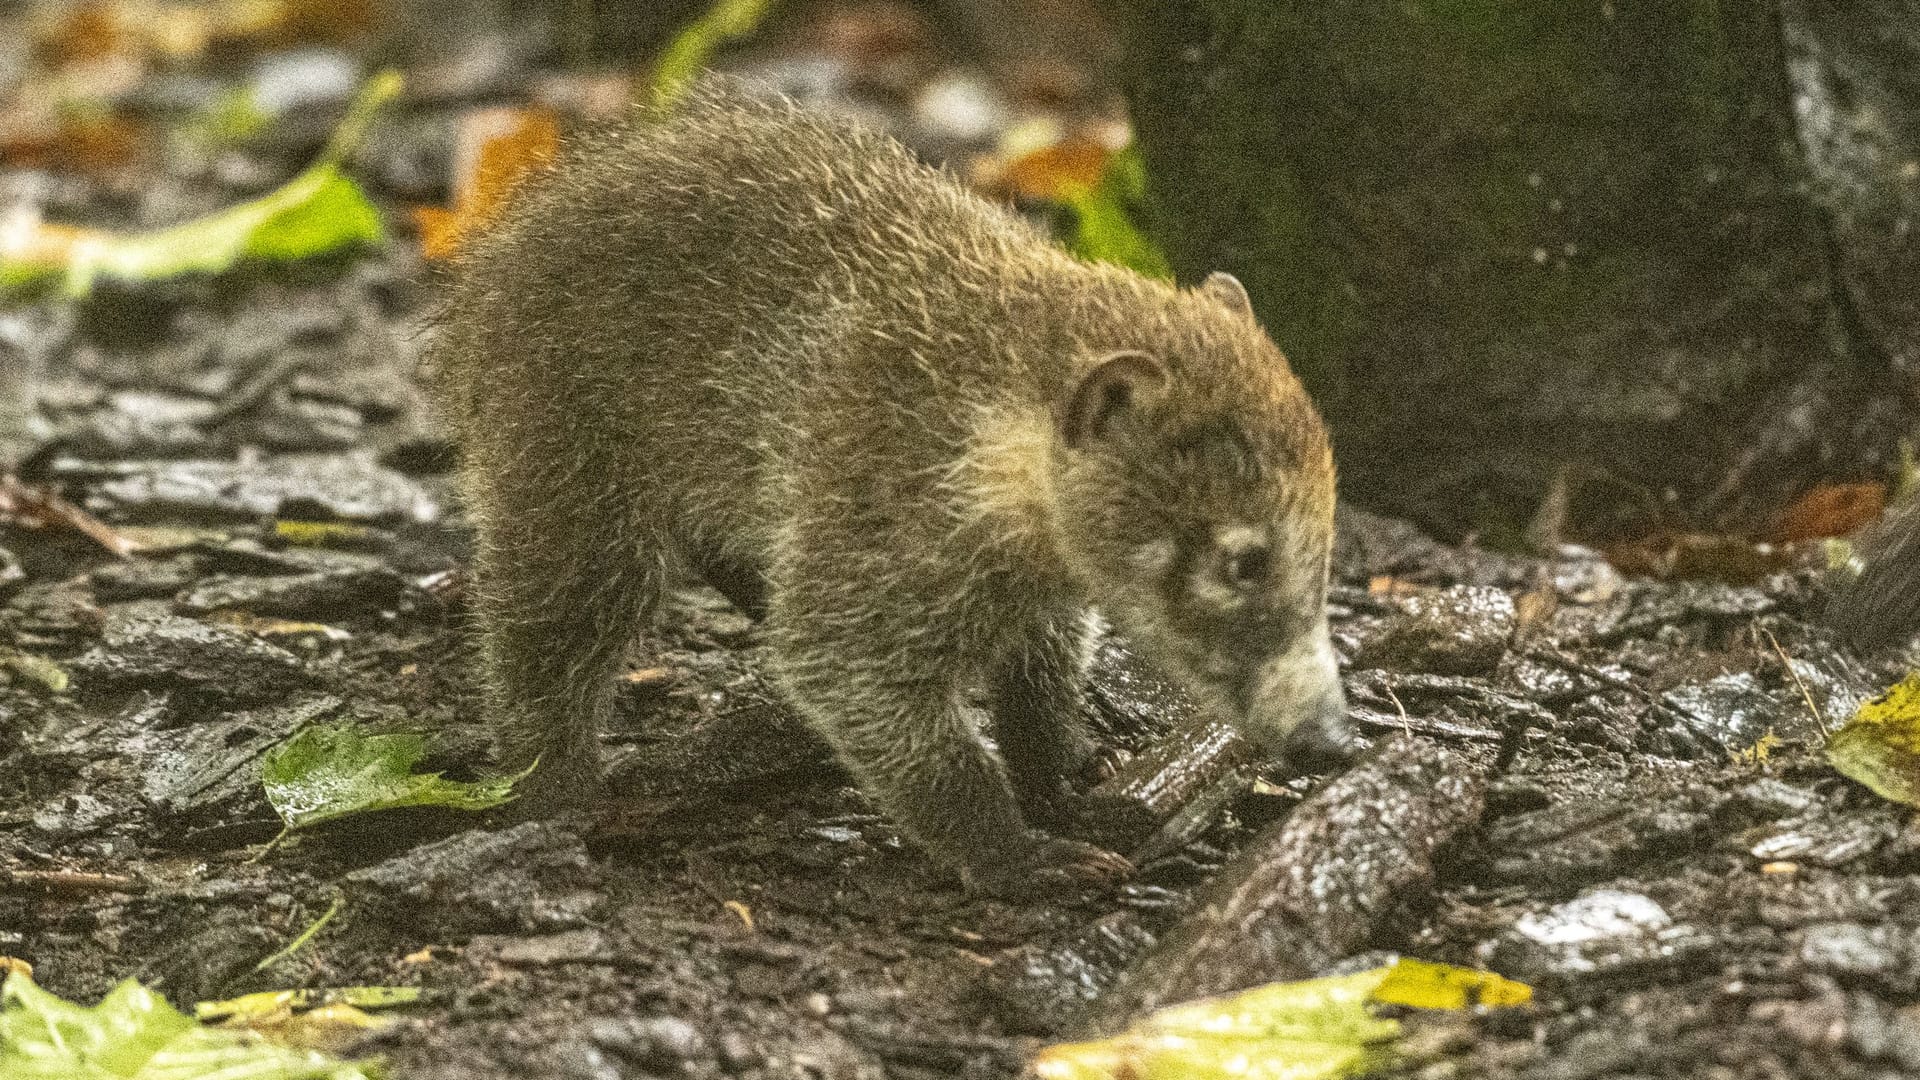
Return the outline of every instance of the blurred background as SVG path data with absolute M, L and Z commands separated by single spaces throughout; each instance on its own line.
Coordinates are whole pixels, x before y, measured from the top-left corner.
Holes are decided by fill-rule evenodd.
M 1453 2 L 1292 4 L 1129 0 L 478 0 L 437 4 L 392 0 L 77 0 L 6 5 L 0 122 L 0 280 L 8 290 L 5 456 L 32 475 L 88 427 L 71 393 L 28 372 L 76 372 L 72 350 L 184 349 L 179 325 L 208 317 L 186 294 L 234 299 L 269 261 L 282 282 L 320 264 L 388 282 L 384 302 L 410 310 L 429 304 L 433 269 L 565 135 L 714 68 L 881 127 L 994 198 L 1011 199 L 1046 220 L 1080 253 L 1191 281 L 1216 268 L 1237 274 L 1333 425 L 1346 498 L 1449 537 L 1538 552 L 1566 539 L 1597 545 L 1634 571 L 1748 577 L 1782 565 L 1790 545 L 1847 533 L 1874 518 L 1905 481 L 1920 317 L 1911 221 L 1920 192 L 1920 18 L 1909 4 Z M 126 252 L 97 241 L 191 223 L 272 194 L 319 165 L 338 168 L 316 200 L 326 224 L 219 246 L 192 232 Z M 405 88 L 369 90 L 380 71 L 399 72 Z

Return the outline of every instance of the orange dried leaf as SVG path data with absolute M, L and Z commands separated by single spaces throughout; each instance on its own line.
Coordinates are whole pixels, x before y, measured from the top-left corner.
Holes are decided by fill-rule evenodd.
M 1782 541 L 1817 539 L 1844 535 L 1878 518 L 1885 509 L 1888 493 L 1884 483 L 1830 483 L 1810 489 L 1781 512 L 1772 530 L 1774 539 Z
M 1066 201 L 1090 192 L 1098 185 L 1113 151 L 1105 145 L 1080 136 L 1069 136 L 1059 141 L 1021 155 L 1007 163 L 1003 181 L 1010 193 L 1022 198 L 1053 201 Z
M 465 237 L 485 224 L 517 185 L 530 172 L 551 161 L 559 149 L 559 128 L 555 113 L 544 108 L 490 108 L 471 113 L 462 121 L 456 146 L 453 203 L 451 208 L 416 207 L 415 220 L 420 229 L 424 253 L 429 259 L 444 260 L 454 254 Z

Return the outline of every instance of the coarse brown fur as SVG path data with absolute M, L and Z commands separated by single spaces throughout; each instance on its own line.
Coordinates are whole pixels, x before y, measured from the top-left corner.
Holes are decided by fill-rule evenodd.
M 864 786 L 925 848 L 982 888 L 1009 891 L 1112 873 L 1115 857 L 1028 828 L 1090 748 L 1076 718 L 1090 604 L 1273 745 L 1298 724 L 1336 735 L 1342 709 L 1323 614 L 1334 483 L 1323 424 L 1229 277 L 1190 291 L 1070 257 L 1020 218 L 973 195 L 884 137 L 726 87 L 703 91 L 671 118 L 644 116 L 574 147 L 463 258 L 435 348 L 439 398 L 464 451 L 465 498 L 478 526 L 477 612 L 492 710 L 516 760 L 540 759 L 532 797 L 544 803 L 590 797 L 598 778 L 596 739 L 617 662 L 677 563 L 694 568 L 767 623 L 774 677 Z M 997 759 L 961 707 L 970 687 L 988 691 Z

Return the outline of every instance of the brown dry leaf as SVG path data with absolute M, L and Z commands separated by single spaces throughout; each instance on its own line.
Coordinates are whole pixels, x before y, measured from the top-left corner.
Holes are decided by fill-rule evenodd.
M 1795 564 L 1798 550 L 1789 545 L 1768 543 L 1737 536 L 1669 533 L 1605 547 L 1603 552 L 1615 568 L 1623 572 L 1662 579 L 1709 579 L 1735 584 L 1753 583 Z
M 174 3 L 161 0 L 89 0 L 45 23 L 37 35 L 39 52 L 46 62 L 56 65 L 91 60 L 106 56 L 154 56 L 174 61 L 195 59 L 215 49 L 280 47 L 305 43 L 342 43 L 363 39 L 377 24 L 380 14 L 375 0 L 206 0 L 196 3 Z
M 1772 539 L 1786 542 L 1842 536 L 1880 517 L 1885 508 L 1888 496 L 1886 485 L 1879 483 L 1838 483 L 1818 486 L 1807 491 L 1781 512 L 1772 529 Z
M 504 107 L 476 110 L 462 119 L 455 154 L 455 182 L 452 208 L 420 207 L 414 211 L 426 258 L 442 261 L 454 255 L 465 236 L 484 225 L 526 173 L 551 161 L 559 148 L 559 129 L 556 115 L 549 109 Z
M 36 52 L 43 63 L 54 65 L 88 61 L 135 51 L 137 47 L 137 37 L 115 11 L 116 4 L 105 2 L 85 2 L 59 13 L 41 27 L 37 35 Z
M 914 75 L 936 66 L 939 56 L 933 32 L 924 13 L 911 4 L 888 0 L 851 6 L 831 4 L 820 18 L 799 30 L 794 46 L 799 51 L 821 53 L 844 61 L 860 82 L 882 86 L 910 84 Z
M 1388 575 L 1376 575 L 1368 580 L 1367 590 L 1370 595 L 1390 597 L 1404 597 L 1432 591 L 1430 587 Z
M 98 173 L 132 164 L 141 157 L 142 143 L 138 126 L 124 117 L 101 113 L 68 114 L 41 124 L 15 115 L 22 122 L 0 125 L 0 162 L 14 168 L 34 168 Z

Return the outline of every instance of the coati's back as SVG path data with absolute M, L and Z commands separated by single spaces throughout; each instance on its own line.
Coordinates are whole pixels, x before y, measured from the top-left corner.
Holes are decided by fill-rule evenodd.
M 858 305 L 865 322 L 930 330 L 930 323 L 977 327 L 999 313 L 988 310 L 1012 267 L 1065 259 L 1024 221 L 971 195 L 888 139 L 786 102 L 763 100 L 724 84 L 702 89 L 669 118 L 646 114 L 582 139 L 548 172 L 530 183 L 461 259 L 437 357 L 452 422 L 467 436 L 493 437 L 475 402 L 507 395 L 538 400 L 563 392 L 581 424 L 597 419 L 618 426 L 620 409 L 648 408 L 650 429 L 661 425 L 660 409 L 698 420 L 702 432 L 730 422 L 764 425 L 784 411 L 784 395 L 817 373 L 811 365 L 841 363 L 845 350 L 807 348 L 840 332 L 849 305 Z

